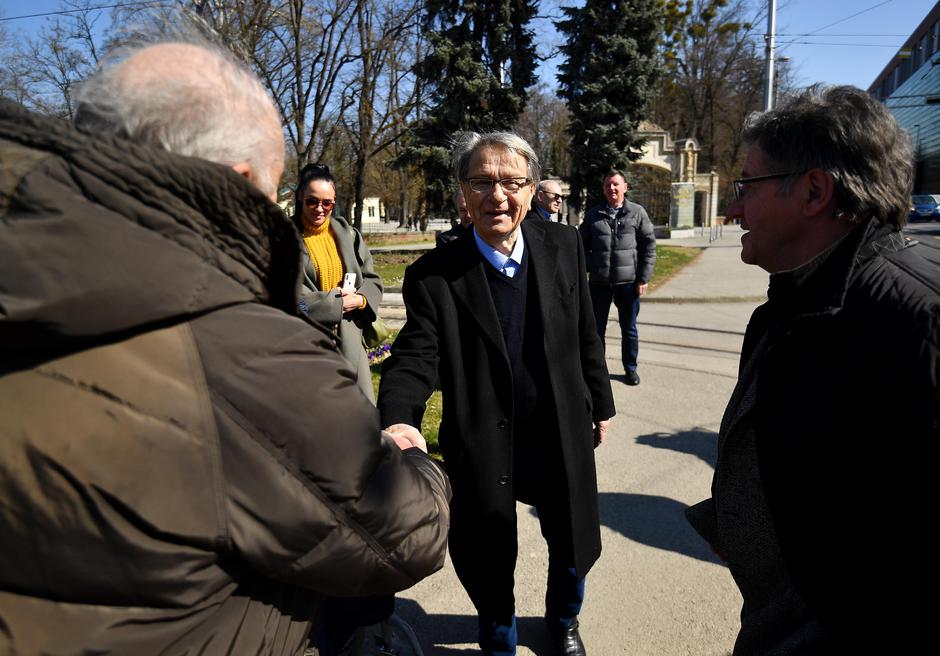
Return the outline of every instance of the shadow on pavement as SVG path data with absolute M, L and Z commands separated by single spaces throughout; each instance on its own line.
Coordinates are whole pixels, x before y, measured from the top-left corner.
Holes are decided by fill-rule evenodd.
M 674 433 L 658 432 L 639 436 L 635 439 L 637 443 L 655 448 L 671 450 L 696 456 L 707 463 L 714 469 L 716 465 L 717 455 L 718 433 L 702 428 L 693 428 L 693 429 Z
M 417 636 L 425 656 L 443 655 L 450 656 L 469 654 L 478 654 L 477 641 L 477 620 L 476 615 L 429 614 L 414 600 L 398 598 L 396 602 L 396 613 L 409 624 Z M 543 619 L 539 617 L 518 617 L 517 624 L 520 646 L 526 647 L 538 656 L 553 656 L 553 651 L 551 641 Z M 451 646 L 471 644 L 473 648 Z
M 702 561 L 718 564 L 722 564 L 702 538 L 696 533 L 684 516 L 685 504 L 669 498 L 649 495 L 618 493 L 600 493 L 599 498 L 600 521 L 604 525 L 639 543 L 684 555 Z

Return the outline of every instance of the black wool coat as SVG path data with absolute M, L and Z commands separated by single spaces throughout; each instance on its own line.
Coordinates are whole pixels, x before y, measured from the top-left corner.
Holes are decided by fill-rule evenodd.
M 515 555 L 515 502 L 512 481 L 513 392 L 510 366 L 481 257 L 471 230 L 459 239 L 427 253 L 406 270 L 403 292 L 408 318 L 384 367 L 378 402 L 384 426 L 402 422 L 419 428 L 427 400 L 439 375 L 443 398 L 443 413 L 439 439 L 454 492 L 454 511 L 452 531 L 480 536 L 485 542 L 487 559 Z M 555 416 L 542 424 L 558 427 L 555 438 L 560 444 L 569 494 L 568 501 L 576 567 L 583 576 L 601 554 L 592 422 L 613 417 L 615 410 L 602 344 L 597 336 L 586 278 L 583 251 L 577 231 L 567 226 L 548 222 L 522 221 L 522 233 L 536 287 L 544 332 L 545 357 Z

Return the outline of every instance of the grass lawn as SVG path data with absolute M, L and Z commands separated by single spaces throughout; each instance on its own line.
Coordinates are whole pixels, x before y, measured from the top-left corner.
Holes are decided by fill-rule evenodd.
M 683 268 L 701 254 L 702 249 L 690 247 L 666 246 L 657 245 L 656 249 L 657 255 L 653 276 L 649 287 L 650 291 L 657 288 L 665 283 Z
M 657 246 L 657 258 L 653 278 L 650 283 L 650 289 L 654 289 L 663 284 L 701 253 L 701 249 L 688 247 L 666 246 Z M 421 253 L 398 253 L 374 252 L 373 257 L 376 271 L 381 277 L 386 288 L 402 287 L 404 271 Z
M 422 254 L 419 253 L 373 252 L 374 268 L 375 272 L 382 278 L 383 284 L 386 288 L 395 287 L 401 287 L 403 283 L 404 269 Z
M 385 246 L 406 246 L 418 244 L 433 243 L 435 240 L 435 231 L 427 231 L 429 232 L 391 233 L 368 233 L 364 235 L 364 239 L 368 247 Z

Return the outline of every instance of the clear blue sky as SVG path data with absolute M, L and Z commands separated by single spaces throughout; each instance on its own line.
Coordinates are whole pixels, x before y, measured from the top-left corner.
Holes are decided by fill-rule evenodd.
M 789 65 L 793 66 L 797 84 L 801 86 L 817 82 L 850 84 L 866 89 L 937 2 L 934 0 L 778 0 L 777 20 L 778 54 L 792 57 Z
M 815 82 L 850 84 L 865 88 L 873 81 L 904 41 L 935 4 L 937 0 L 778 0 L 778 53 L 792 58 L 788 65 L 793 67 L 796 83 L 801 86 Z M 544 18 L 537 23 L 541 54 L 548 55 L 560 40 L 550 22 L 561 17 L 556 7 L 578 3 L 565 0 L 543 0 L 540 13 Z M 62 5 L 58 0 L 0 0 L 0 16 L 10 17 L 56 10 Z M 10 31 L 23 30 L 29 33 L 39 28 L 46 19 L 32 18 L 4 21 L 0 24 Z M 554 85 L 554 60 L 543 65 L 540 78 L 550 86 Z M 750 0 L 753 9 L 766 4 L 766 0 Z M 98 0 L 97 4 L 113 4 L 123 0 Z M 760 31 L 765 29 L 763 22 Z

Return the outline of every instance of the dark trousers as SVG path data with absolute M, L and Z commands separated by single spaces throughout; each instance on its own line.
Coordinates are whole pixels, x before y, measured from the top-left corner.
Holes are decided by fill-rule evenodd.
M 479 641 L 484 653 L 496 656 L 510 656 L 515 653 L 517 641 L 516 620 L 514 612 L 513 574 L 517 550 L 515 526 L 511 527 L 511 535 L 499 528 L 487 536 L 463 536 L 460 527 L 460 518 L 453 515 L 450 540 L 451 555 L 457 573 L 475 606 L 479 616 Z M 558 627 L 568 627 L 580 612 L 584 597 L 585 579 L 576 574 L 567 499 L 556 498 L 549 502 L 536 502 L 535 506 L 542 534 L 548 544 L 549 558 L 545 616 L 549 623 Z M 510 544 L 500 544 L 495 550 L 492 541 L 499 539 L 500 534 Z M 504 552 L 511 549 L 510 557 L 494 557 L 496 552 Z
M 611 302 L 615 304 L 617 308 L 619 324 L 621 329 L 622 353 L 622 362 L 626 370 L 635 371 L 637 367 L 638 345 L 637 319 L 640 305 L 640 298 L 636 291 L 636 284 L 631 282 L 614 285 L 589 284 L 589 286 L 598 333 L 603 344 L 604 341 Z
M 343 598 L 333 597 L 327 599 L 325 603 L 323 626 L 318 641 L 319 656 L 332 656 L 342 653 L 358 628 L 380 623 L 386 620 L 394 613 L 395 603 L 394 594 Z

